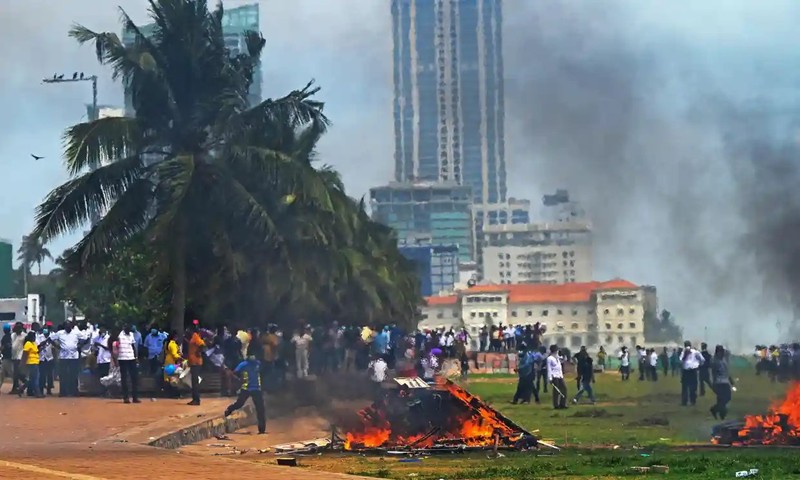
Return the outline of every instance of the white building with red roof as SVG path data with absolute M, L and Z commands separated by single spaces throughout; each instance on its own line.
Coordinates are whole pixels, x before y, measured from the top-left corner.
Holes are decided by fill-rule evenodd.
M 482 326 L 532 325 L 538 322 L 548 327 L 544 337 L 546 344 L 553 343 L 574 349 L 584 345 L 593 350 L 602 345 L 613 350 L 622 345 L 633 346 L 644 343 L 644 321 L 645 311 L 657 312 L 656 291 L 654 287 L 637 285 L 625 280 L 615 279 L 610 281 L 557 284 L 502 284 L 480 285 L 459 291 L 452 295 L 426 297 L 426 305 L 421 307 L 420 328 L 457 328 L 466 327 L 473 338 L 472 349 L 477 347 L 478 334 Z

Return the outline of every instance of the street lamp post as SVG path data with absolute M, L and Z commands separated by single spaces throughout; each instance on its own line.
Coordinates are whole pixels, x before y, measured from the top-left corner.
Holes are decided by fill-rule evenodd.
M 92 109 L 90 121 L 98 120 L 98 100 L 97 81 L 98 77 L 96 75 L 88 76 L 84 76 L 84 74 L 75 72 L 70 79 L 68 76 L 66 79 L 64 74 L 60 75 L 56 74 L 51 78 L 43 79 L 43 83 L 52 84 L 84 82 L 90 81 L 92 84 L 93 95 L 92 100 Z

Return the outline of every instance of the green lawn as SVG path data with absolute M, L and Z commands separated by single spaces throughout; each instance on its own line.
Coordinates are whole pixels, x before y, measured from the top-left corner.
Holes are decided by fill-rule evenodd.
M 595 388 L 598 404 L 571 406 L 567 411 L 553 411 L 549 397 L 543 397 L 541 405 L 509 405 L 515 387 L 514 378 L 507 376 L 474 376 L 464 386 L 523 426 L 563 448 L 560 453 L 553 454 L 545 449 L 535 453 L 511 453 L 501 458 L 491 459 L 485 454 L 427 457 L 411 464 L 394 457 L 323 456 L 301 460 L 301 466 L 384 478 L 425 480 L 436 479 L 476 479 L 653 478 L 719 479 L 733 478 L 736 471 L 754 468 L 761 470 L 757 478 L 800 478 L 800 462 L 795 451 L 736 448 L 717 450 L 693 450 L 686 445 L 709 442 L 711 426 L 717 423 L 708 411 L 715 397 L 709 392 L 693 407 L 680 407 L 680 380 L 670 377 L 655 382 L 621 381 L 616 373 L 597 375 Z M 781 399 L 787 386 L 771 383 L 765 378 L 755 376 L 751 369 L 733 372 L 738 379 L 738 389 L 730 405 L 730 419 L 765 411 L 773 400 Z M 671 473 L 642 475 L 631 471 L 631 466 L 668 465 Z M 568 379 L 569 397 L 575 394 L 575 379 Z

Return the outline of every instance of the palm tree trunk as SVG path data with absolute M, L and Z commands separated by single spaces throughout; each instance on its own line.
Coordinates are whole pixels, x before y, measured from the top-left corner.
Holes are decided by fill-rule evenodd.
M 41 263 L 43 262 L 39 261 L 37 263 L 38 271 L 38 275 L 41 276 Z
M 173 243 L 173 247 L 170 270 L 171 275 L 172 293 L 170 312 L 170 328 L 178 333 L 178 338 L 182 338 L 184 330 L 187 289 L 186 266 L 183 231 L 179 229 L 176 240 Z
M 24 294 L 27 299 L 28 291 L 28 270 L 27 266 L 23 264 L 22 266 L 23 270 L 23 274 Z

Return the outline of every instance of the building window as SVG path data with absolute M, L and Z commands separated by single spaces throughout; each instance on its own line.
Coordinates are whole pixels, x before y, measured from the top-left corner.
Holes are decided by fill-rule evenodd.
M 632 329 L 636 329 L 636 323 L 634 322 L 630 322 L 629 324 L 629 328 Z
M 603 313 L 606 315 L 610 314 L 609 313 L 609 309 L 604 309 Z
M 632 336 L 631 338 L 630 336 L 631 345 L 636 345 L 638 342 L 638 338 L 636 336 Z
M 444 316 L 444 314 L 440 312 L 440 313 L 437 314 L 437 318 L 440 319 L 442 319 Z
M 512 317 L 517 317 L 517 311 L 512 311 L 511 314 Z
M 426 319 L 428 318 L 428 314 L 427 313 L 423 313 L 425 314 L 422 314 L 422 319 Z
M 454 310 L 452 312 L 452 316 L 453 318 L 457 318 L 458 316 L 458 311 Z
M 558 315 L 562 315 L 563 313 L 561 309 L 558 309 L 557 312 Z
M 499 253 L 498 256 L 498 258 L 502 260 L 504 257 L 502 253 Z
M 562 254 L 563 258 L 567 258 L 568 257 L 568 253 L 566 251 L 562 252 Z
M 629 310 L 629 314 L 635 314 L 635 308 L 630 308 Z
M 573 309 L 571 312 L 572 316 L 576 316 L 578 315 L 578 311 L 577 309 Z
M 605 340 L 606 344 L 611 344 L 613 341 L 613 337 L 609 335 L 605 337 Z
M 549 311 L 547 310 L 543 310 L 542 312 L 542 316 L 547 317 L 549 313 Z
M 587 309 L 587 313 L 588 315 L 592 315 L 594 314 L 594 310 L 593 309 L 589 309 L 588 311 Z
M 479 312 L 479 317 L 485 317 L 485 312 Z
M 624 309 L 622 308 L 618 308 L 617 311 L 617 315 L 619 316 L 623 316 L 624 314 Z
M 582 338 L 579 336 L 572 336 L 571 339 L 571 347 L 576 348 L 581 346 L 582 344 Z
M 575 256 L 575 252 L 574 251 L 570 251 L 569 253 L 570 257 L 574 257 Z
M 605 323 L 605 327 L 608 331 L 609 330 L 612 328 L 612 325 L 609 323 Z
M 579 328 L 579 324 L 577 323 L 573 323 L 572 322 L 571 327 L 573 330 L 577 330 Z
M 471 312 L 470 315 L 471 318 L 475 318 L 476 316 L 476 312 Z
M 533 312 L 531 310 L 527 310 L 526 314 L 528 317 L 532 317 L 533 316 Z
M 623 323 L 618 323 L 617 328 L 619 329 L 623 329 Z
M 618 336 L 618 342 L 621 343 L 625 340 L 623 338 L 622 336 Z M 635 345 L 635 342 L 632 344 Z

